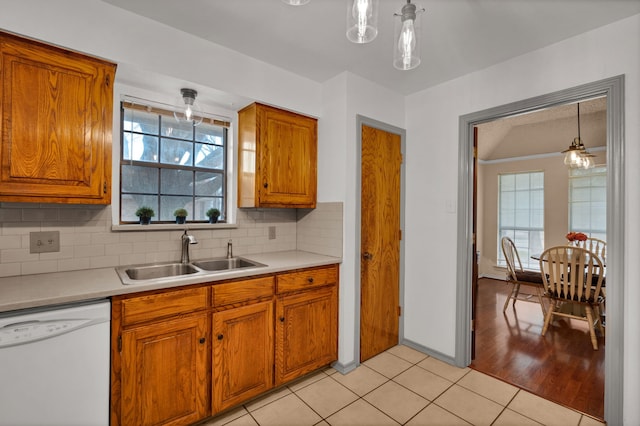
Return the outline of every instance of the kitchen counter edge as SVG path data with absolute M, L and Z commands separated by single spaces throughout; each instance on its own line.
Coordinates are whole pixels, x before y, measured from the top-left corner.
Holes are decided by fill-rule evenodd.
M 123 285 L 114 267 L 29 275 L 6 277 L 0 278 L 0 312 L 5 312 L 37 307 L 57 305 L 103 298 L 125 294 L 131 294 L 145 291 L 178 287 L 188 285 L 268 274 L 291 270 L 341 263 L 341 258 L 300 251 L 288 251 L 268 253 L 241 255 L 245 258 L 268 266 L 237 270 L 199 277 L 181 277 L 162 283 Z

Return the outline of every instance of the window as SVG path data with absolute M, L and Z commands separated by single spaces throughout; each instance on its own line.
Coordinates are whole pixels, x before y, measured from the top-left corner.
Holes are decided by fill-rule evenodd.
M 500 243 L 501 237 L 508 236 L 513 240 L 520 256 L 523 267 L 536 270 L 540 267 L 538 261 L 531 259 L 531 255 L 542 253 L 544 246 L 544 172 L 523 172 L 521 173 L 503 174 L 499 175 L 498 242 L 498 265 L 506 266 Z
M 221 211 L 220 220 L 225 219 L 227 136 L 229 123 L 216 120 L 207 119 L 197 126 L 176 120 L 171 111 L 142 106 L 124 101 L 121 105 L 121 139 L 122 143 L 120 167 L 121 177 L 120 204 L 120 223 L 138 222 L 135 212 L 141 206 L 151 207 L 155 212 L 154 222 L 175 222 L 174 211 L 179 208 L 187 209 L 187 222 L 207 221 L 206 211 L 212 207 Z
M 582 232 L 592 237 L 601 239 L 606 241 L 606 190 L 607 170 L 605 164 L 588 169 L 571 169 L 569 176 L 569 230 L 576 232 Z

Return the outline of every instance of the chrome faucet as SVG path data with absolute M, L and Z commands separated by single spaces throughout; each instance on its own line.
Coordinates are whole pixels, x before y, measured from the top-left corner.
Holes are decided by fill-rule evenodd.
M 232 245 L 232 240 L 230 239 L 227 244 L 227 259 L 229 259 L 233 258 Z
M 185 264 L 190 262 L 189 249 L 189 244 L 197 244 L 198 242 L 194 236 L 187 233 L 187 230 L 185 230 L 181 238 L 182 243 L 181 264 Z

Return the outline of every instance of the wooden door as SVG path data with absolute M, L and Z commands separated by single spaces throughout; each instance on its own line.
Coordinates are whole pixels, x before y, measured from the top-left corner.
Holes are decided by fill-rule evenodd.
M 278 296 L 276 310 L 276 373 L 275 384 L 279 385 L 294 379 L 328 364 L 337 359 L 337 319 L 338 315 L 337 286 L 334 285 L 290 295 Z
M 260 204 L 274 206 L 296 206 L 310 208 L 314 208 L 316 201 L 317 175 L 317 123 L 315 119 L 268 107 L 262 106 L 263 111 L 261 116 L 259 128 L 259 157 L 262 180 L 258 181 Z
M 240 307 L 214 313 L 213 318 L 213 402 L 213 413 L 219 412 L 227 408 L 238 404 L 273 387 L 274 340 L 273 329 L 273 300 Z
M 161 323 L 157 323 L 139 327 L 126 331 L 122 335 L 122 368 L 121 372 L 122 392 L 121 425 L 189 425 L 208 416 L 208 396 L 209 384 L 207 372 L 208 357 L 207 330 L 208 315 L 203 313 Z
M 360 337 L 360 362 L 370 358 L 393 346 L 398 344 L 400 307 L 399 298 L 400 240 L 401 235 L 400 218 L 401 164 L 402 160 L 400 135 L 363 125 L 362 130 L 362 141 L 361 216 L 361 294 Z

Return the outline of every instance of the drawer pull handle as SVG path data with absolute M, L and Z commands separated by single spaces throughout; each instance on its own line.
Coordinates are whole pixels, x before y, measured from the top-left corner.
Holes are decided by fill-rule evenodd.
M 199 339 L 199 343 L 202 344 L 204 344 L 206 340 L 204 337 L 203 337 Z
M 218 340 L 222 340 L 223 338 L 223 334 L 219 334 L 217 337 Z
M 314 282 L 314 278 L 313 277 L 309 277 L 307 280 L 309 284 L 312 284 Z

